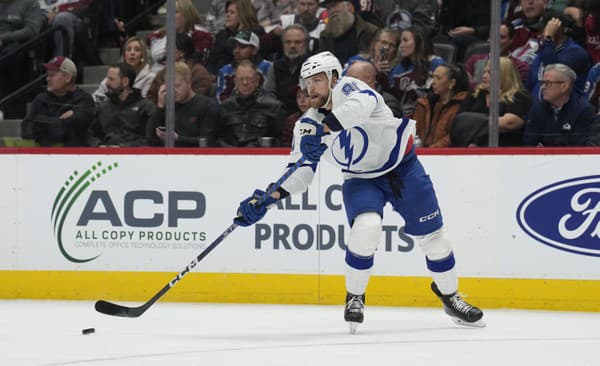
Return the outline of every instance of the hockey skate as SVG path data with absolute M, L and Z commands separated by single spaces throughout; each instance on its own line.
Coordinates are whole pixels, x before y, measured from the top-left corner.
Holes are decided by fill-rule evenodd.
M 464 300 L 456 293 L 448 295 L 442 295 L 434 281 L 431 284 L 431 289 L 442 302 L 444 310 L 456 324 L 463 326 L 480 327 L 485 327 L 486 325 L 482 319 L 483 313 L 480 309 L 470 304 Z
M 364 307 L 365 295 L 354 295 L 350 293 L 347 293 L 346 298 L 346 304 L 344 314 L 344 319 L 349 323 L 349 329 L 351 334 L 355 334 L 358 324 L 362 323 L 364 318 Z

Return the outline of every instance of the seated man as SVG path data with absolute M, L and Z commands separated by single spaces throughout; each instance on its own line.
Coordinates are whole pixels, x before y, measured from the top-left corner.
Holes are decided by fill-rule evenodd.
M 23 121 L 22 130 L 22 137 L 26 139 L 33 139 L 41 146 L 63 145 L 68 146 L 86 146 L 86 134 L 89 123 L 93 117 L 95 107 L 92 96 L 75 86 L 77 70 L 75 65 L 69 58 L 57 57 L 43 65 L 47 70 L 47 91 L 36 96 L 27 115 Z
M 234 63 L 225 65 L 218 71 L 217 81 L 217 87 L 216 94 L 218 103 L 221 103 L 232 95 L 234 86 L 235 68 L 242 60 L 251 60 L 256 65 L 259 72 L 261 86 L 272 63 L 259 57 L 258 54 L 260 43 L 259 37 L 255 33 L 246 31 L 241 31 L 230 41 L 234 44 L 233 51 Z
M 542 100 L 535 101 L 529 112 L 525 129 L 524 144 L 530 146 L 585 146 L 589 138 L 591 125 L 594 121 L 595 115 L 592 107 L 585 98 L 579 96 L 574 90 L 574 84 L 577 76 L 571 68 L 562 64 L 551 64 L 544 68 L 541 84 Z
M 376 79 L 377 71 L 375 67 L 372 63 L 364 61 L 355 61 L 348 69 L 345 76 L 350 76 L 358 79 L 364 82 L 372 88 L 380 93 L 383 98 L 385 103 L 392 111 L 395 118 L 402 118 L 402 109 L 399 101 L 391 94 L 381 90 L 381 87 L 377 85 Z
M 548 12 L 544 15 L 545 27 L 543 33 L 545 38 L 541 42 L 540 48 L 530 67 L 529 76 L 526 86 L 531 92 L 533 99 L 541 99 L 541 93 L 540 89 L 541 83 L 540 77 L 542 73 L 540 72 L 544 66 L 557 63 L 563 64 L 569 67 L 577 74 L 577 78 L 575 82 L 574 89 L 579 95 L 583 95 L 584 86 L 587 75 L 591 66 L 589 56 L 586 50 L 575 42 L 571 36 L 574 21 L 561 13 Z
M 174 143 L 175 147 L 185 147 L 214 146 L 216 126 L 219 116 L 218 105 L 214 99 L 194 92 L 192 88 L 192 72 L 184 62 L 176 62 L 175 67 L 175 102 Z M 147 142 L 151 145 L 164 146 L 167 134 L 165 120 L 166 86 L 164 82 L 159 88 L 157 95 L 157 108 L 150 119 L 146 131 Z
M 136 76 L 136 72 L 130 64 L 121 63 L 109 66 L 106 79 L 107 95 L 108 99 L 100 103 L 89 133 L 89 146 L 110 146 L 114 147 L 127 146 L 145 146 L 145 131 L 147 122 L 153 112 L 154 104 L 141 96 L 140 90 L 133 87 Z
M 283 103 L 265 94 L 260 86 L 259 79 L 259 73 L 255 64 L 248 60 L 243 60 L 237 67 L 235 71 L 235 94 L 221 105 L 221 116 L 219 122 L 218 144 L 222 147 L 238 147 L 279 146 L 275 137 L 280 135 L 281 128 L 285 114 L 285 108 Z M 265 137 L 270 137 L 270 139 L 261 139 Z M 260 141 L 269 141 L 264 144 Z
M 300 69 L 302 64 L 308 56 L 306 49 L 307 34 L 305 28 L 298 24 L 294 24 L 285 28 L 283 35 L 284 56 L 275 60 L 268 71 L 264 85 L 265 92 L 283 102 L 286 106 L 286 116 L 298 111 L 296 100 L 296 91 L 299 85 Z

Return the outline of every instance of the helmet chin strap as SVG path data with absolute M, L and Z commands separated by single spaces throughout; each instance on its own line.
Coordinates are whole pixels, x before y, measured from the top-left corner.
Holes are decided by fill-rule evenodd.
M 329 83 L 328 84 L 329 92 L 327 100 L 321 108 L 324 108 L 331 102 L 332 98 L 332 89 L 333 89 L 331 85 L 332 83 L 332 77 L 328 79 Z

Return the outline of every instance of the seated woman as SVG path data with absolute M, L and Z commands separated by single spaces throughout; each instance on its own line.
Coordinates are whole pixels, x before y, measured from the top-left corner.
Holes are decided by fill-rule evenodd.
M 463 68 L 452 64 L 442 64 L 436 68 L 433 75 L 432 88 L 433 92 L 417 100 L 417 106 L 413 115 L 413 119 L 417 121 L 416 125 L 417 135 L 421 140 L 424 147 L 446 147 L 450 146 L 450 130 L 454 119 L 459 109 L 462 102 L 468 94 L 469 88 L 469 83 L 468 76 Z
M 133 87 L 140 90 L 142 97 L 146 97 L 151 84 L 155 77 L 155 74 L 150 70 L 148 49 L 143 41 L 139 38 L 135 36 L 128 39 L 123 46 L 122 55 L 122 62 L 129 64 L 136 72 L 136 78 Z M 96 103 L 99 103 L 106 99 L 106 94 L 108 90 L 106 83 L 106 77 L 101 83 L 96 91 L 92 95 Z
M 499 118 L 498 120 L 499 146 L 523 146 L 523 132 L 526 116 L 532 104 L 532 98 L 521 82 L 520 76 L 513 62 L 507 57 L 500 57 L 500 66 Z M 476 88 L 463 102 L 455 119 L 451 136 L 453 146 L 488 146 L 488 119 L 490 100 L 490 62 L 488 61 L 485 66 L 482 81 Z
M 205 28 L 200 25 L 200 15 L 191 1 L 192 0 L 176 0 L 176 6 L 175 23 L 176 33 L 183 33 L 188 34 L 191 38 L 197 55 L 202 58 L 203 62 L 206 64 L 208 55 L 214 44 L 214 37 Z M 165 67 L 166 61 L 166 27 L 163 27 L 149 36 L 147 41 L 153 63 L 151 67 L 152 71 L 156 73 Z
M 432 81 L 432 76 L 433 72 L 437 67 L 445 62 L 441 57 L 435 55 L 432 42 L 423 29 L 412 25 L 401 33 L 400 50 L 400 61 L 392 70 L 389 77 L 390 91 L 401 103 L 403 116 L 410 117 L 415 110 L 417 99 L 429 93 Z

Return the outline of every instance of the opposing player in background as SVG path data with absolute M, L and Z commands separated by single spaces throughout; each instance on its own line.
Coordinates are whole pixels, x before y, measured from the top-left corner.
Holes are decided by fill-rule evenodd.
M 344 177 L 343 200 L 351 232 L 345 259 L 346 304 L 344 318 L 350 325 L 350 332 L 354 333 L 358 324 L 363 322 L 364 314 L 365 293 L 374 261 L 374 255 L 380 240 L 384 205 L 388 202 L 405 220 L 405 232 L 415 238 L 426 256 L 426 263 L 434 278 L 430 288 L 441 300 L 446 313 L 459 325 L 485 326 L 482 320 L 483 312 L 457 295 L 458 284 L 453 251 L 444 232 L 442 216 L 432 184 L 414 152 L 415 121 L 407 118 L 396 119 L 379 94 L 362 81 L 351 77 L 340 77 L 342 69 L 338 59 L 329 52 L 322 52 L 307 59 L 301 67 L 301 81 L 307 89 L 311 106 L 296 124 L 290 160 L 291 165 L 302 156 L 306 157 L 306 163 L 287 179 L 282 186 L 260 205 L 253 204 L 266 193 L 259 190 L 240 204 L 235 222 L 242 226 L 250 226 L 263 218 L 269 206 L 288 195 L 306 191 L 311 182 L 321 157 L 341 168 Z

